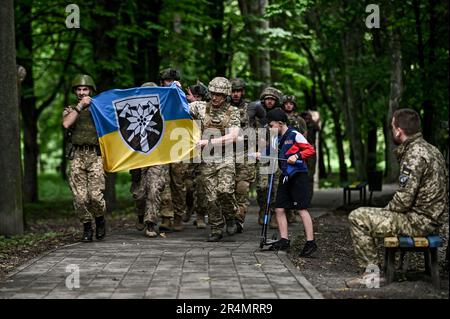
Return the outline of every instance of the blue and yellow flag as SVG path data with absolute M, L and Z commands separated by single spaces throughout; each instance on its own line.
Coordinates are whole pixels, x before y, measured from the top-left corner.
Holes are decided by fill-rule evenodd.
M 189 107 L 184 92 L 174 84 L 169 87 L 143 87 L 127 89 L 115 89 L 104 92 L 92 98 L 91 111 L 99 139 L 105 172 L 115 172 L 185 160 L 193 156 L 196 142 L 200 135 L 200 130 L 189 114 Z

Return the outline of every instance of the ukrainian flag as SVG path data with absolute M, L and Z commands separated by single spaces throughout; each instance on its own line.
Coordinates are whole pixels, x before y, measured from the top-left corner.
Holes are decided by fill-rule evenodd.
M 174 84 L 169 87 L 143 87 L 127 89 L 115 89 L 104 92 L 94 97 L 90 107 L 98 135 L 105 171 L 114 172 L 186 160 L 192 157 L 195 153 L 195 146 L 200 136 L 200 130 L 189 114 L 189 107 L 184 92 Z

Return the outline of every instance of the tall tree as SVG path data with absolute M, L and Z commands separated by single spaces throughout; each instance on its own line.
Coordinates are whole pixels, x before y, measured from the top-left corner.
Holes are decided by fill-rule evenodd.
M 264 18 L 265 10 L 268 4 L 268 0 L 259 0 L 251 1 L 239 0 L 239 6 L 247 31 L 246 36 L 252 49 L 248 52 L 249 58 L 250 68 L 254 81 L 260 83 L 260 89 L 271 84 L 270 52 L 269 48 L 267 46 L 267 40 L 265 40 L 265 35 L 269 28 L 269 21 Z
M 0 157 L 0 186 L 0 235 L 6 235 L 8 236 L 23 233 L 22 187 L 21 165 L 20 154 L 20 135 L 19 128 L 17 70 L 16 65 L 15 33 L 14 26 L 14 9 L 13 0 L 4 0 L 0 6 L 0 59 L 2 62 L 0 65 L 0 90 L 2 94 L 0 101 L 0 120 L 2 124 L 0 127 L 0 147 L 2 154 Z

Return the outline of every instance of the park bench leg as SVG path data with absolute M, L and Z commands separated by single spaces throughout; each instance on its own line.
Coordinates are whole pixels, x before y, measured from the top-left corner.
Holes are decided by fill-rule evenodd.
M 387 248 L 385 253 L 387 257 L 386 268 L 386 284 L 390 284 L 394 280 L 395 268 L 395 249 L 391 249 Z
M 438 257 L 438 253 L 437 248 L 430 248 L 430 265 L 431 277 L 433 285 L 436 289 L 440 289 L 439 272 Z
M 430 258 L 430 250 L 428 249 L 424 251 L 425 270 L 425 272 L 427 275 L 431 275 L 431 271 Z

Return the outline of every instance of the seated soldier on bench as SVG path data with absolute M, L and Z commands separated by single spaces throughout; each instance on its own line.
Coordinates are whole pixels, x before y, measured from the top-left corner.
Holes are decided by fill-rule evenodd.
M 448 235 L 447 173 L 443 156 L 438 149 L 424 140 L 421 133 L 420 117 L 417 112 L 411 109 L 400 109 L 394 112 L 391 124 L 392 128 L 393 140 L 398 147 L 395 152 L 400 164 L 399 187 L 394 196 L 385 208 L 361 207 L 351 212 L 349 216 L 351 234 L 358 263 L 362 271 L 360 276 L 346 281 L 347 288 L 365 288 L 364 270 L 369 266 L 378 264 L 375 239 L 377 237 L 404 235 L 409 236 L 424 236 L 438 233 L 442 233 L 444 244 L 444 250 L 447 243 Z

